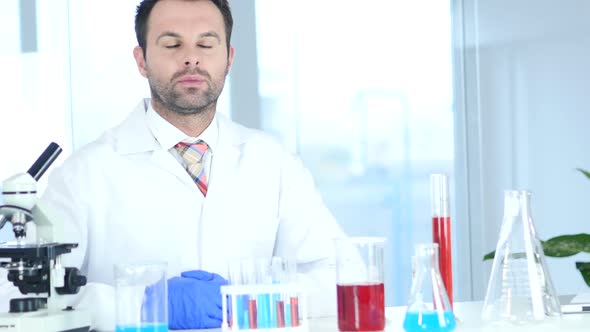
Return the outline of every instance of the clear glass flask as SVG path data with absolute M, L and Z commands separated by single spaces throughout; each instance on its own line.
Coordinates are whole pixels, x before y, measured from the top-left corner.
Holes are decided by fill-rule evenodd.
M 509 190 L 505 192 L 504 207 L 504 214 L 482 312 L 482 318 L 486 321 L 501 323 L 513 323 L 517 324 L 543 320 L 548 317 L 561 315 L 560 304 L 548 271 L 541 242 L 538 238 L 531 213 L 531 193 L 524 190 Z
M 403 325 L 404 330 L 408 332 L 421 331 L 444 332 L 453 330 L 456 326 L 456 322 L 439 269 L 438 262 L 438 244 L 434 243 L 416 245 L 415 254 L 415 272 L 413 276 L 409 301 Z

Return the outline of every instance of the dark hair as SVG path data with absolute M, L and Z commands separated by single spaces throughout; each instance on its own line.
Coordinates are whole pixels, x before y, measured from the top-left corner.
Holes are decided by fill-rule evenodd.
M 150 14 L 154 6 L 160 0 L 142 0 L 140 4 L 137 6 L 135 20 L 135 27 L 136 37 L 139 45 L 142 49 L 145 58 L 147 47 L 147 25 Z M 225 27 L 226 39 L 226 43 L 228 54 L 229 55 L 231 35 L 233 24 L 233 20 L 228 0 L 207 0 L 214 4 L 220 11 L 223 17 Z

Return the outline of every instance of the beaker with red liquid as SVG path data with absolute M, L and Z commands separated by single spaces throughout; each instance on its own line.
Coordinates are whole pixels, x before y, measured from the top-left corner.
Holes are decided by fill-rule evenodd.
M 453 306 L 452 248 L 451 217 L 450 218 L 449 186 L 448 175 L 444 174 L 432 174 L 430 179 L 431 185 L 432 221 L 432 234 L 433 242 L 437 244 L 439 248 L 438 263 L 443 282 L 446 289 L 451 307 Z
M 385 324 L 384 249 L 385 238 L 371 237 L 351 237 L 336 240 L 336 247 L 338 327 L 340 331 L 379 331 L 384 330 Z

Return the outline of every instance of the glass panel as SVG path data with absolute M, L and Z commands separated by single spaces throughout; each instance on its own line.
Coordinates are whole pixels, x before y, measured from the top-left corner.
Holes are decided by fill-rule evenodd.
M 470 182 L 469 194 L 479 195 L 470 199 L 469 211 L 474 218 L 471 226 L 474 257 L 473 262 L 475 299 L 482 299 L 490 276 L 492 261 L 480 262 L 483 254 L 495 250 L 502 221 L 503 191 L 507 189 L 528 189 L 533 193 L 532 210 L 539 237 L 543 240 L 566 234 L 588 233 L 588 202 L 590 183 L 576 168 L 590 169 L 590 155 L 588 151 L 590 113 L 587 108 L 590 103 L 590 63 L 588 56 L 590 49 L 590 2 L 574 0 L 554 1 L 512 1 L 506 0 L 492 1 L 464 0 L 466 38 L 464 47 L 467 88 L 465 94 L 466 101 L 477 101 L 467 105 L 465 112 L 467 128 L 466 142 L 469 150 L 467 167 L 481 174 Z M 558 294 L 588 293 L 588 286 L 575 266 L 576 262 L 588 260 L 582 254 L 569 257 L 548 258 L 548 267 Z
M 0 88 L 3 98 L 2 112 L 0 112 L 0 121 L 3 125 L 0 135 L 0 142 L 3 142 L 1 153 L 8 158 L 0 164 L 0 178 L 4 179 L 14 173 L 26 171 L 51 141 L 58 142 L 66 152 L 70 150 L 69 93 L 69 67 L 66 1 L 52 1 L 50 5 L 42 2 L 21 12 L 22 3 L 31 1 L 8 0 L 0 2 L 0 28 L 6 37 L 0 45 Z M 23 52 L 20 46 L 36 44 L 36 52 Z M 22 36 L 20 32 L 31 28 L 36 30 L 37 34 L 29 32 Z M 21 38 L 36 38 L 36 40 L 21 40 Z
M 328 205 L 344 228 L 351 235 L 384 235 L 388 238 L 386 262 L 387 305 L 406 304 L 411 279 L 410 260 L 414 243 L 432 240 L 429 194 L 429 172 L 453 172 L 453 118 L 451 42 L 451 18 L 449 1 L 417 1 L 413 0 L 348 2 L 336 0 L 298 0 L 282 1 L 258 0 L 256 4 L 261 98 L 263 127 L 299 153 L 312 172 Z
M 3 31 L 3 41 L 0 45 L 0 56 L 4 57 L 8 54 L 18 54 L 20 51 L 20 25 L 21 21 L 20 17 L 19 0 L 4 0 L 0 6 L 0 31 Z
M 57 165 L 65 160 L 65 155 L 71 152 L 70 127 L 68 33 L 67 0 L 44 1 L 19 0 L 2 0 L 0 4 L 0 29 L 3 33 L 0 45 L 0 89 L 2 93 L 2 110 L 0 114 L 1 129 L 0 134 L 2 161 L 0 165 L 0 182 L 16 173 L 25 172 L 52 140 L 62 146 L 64 153 L 56 162 Z M 39 191 L 44 190 L 48 176 L 44 176 L 37 187 Z M 4 227 L 0 236 L 0 241 L 5 238 L 6 231 L 11 234 L 10 227 Z

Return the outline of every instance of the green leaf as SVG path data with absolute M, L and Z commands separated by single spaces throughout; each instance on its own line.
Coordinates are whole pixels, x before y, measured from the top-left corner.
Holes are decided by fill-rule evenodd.
M 493 251 L 489 253 L 484 256 L 483 258 L 484 262 L 486 260 L 493 259 L 495 255 L 495 251 Z
M 590 234 L 576 234 L 574 235 L 567 235 L 559 236 L 555 237 L 543 242 L 543 249 L 546 256 L 553 257 L 567 257 L 572 256 L 581 252 L 585 252 L 590 253 Z
M 579 270 L 587 285 L 590 287 L 590 262 L 576 262 L 576 268 Z
M 557 236 L 546 241 L 541 241 L 545 256 L 552 257 L 568 257 L 583 252 L 590 253 L 590 234 L 583 234 Z M 483 261 L 493 259 L 495 255 L 495 250 L 483 256 Z
M 585 170 L 580 168 L 576 168 L 576 170 L 577 170 L 583 174 L 589 179 L 590 179 L 590 172 L 589 172 Z

